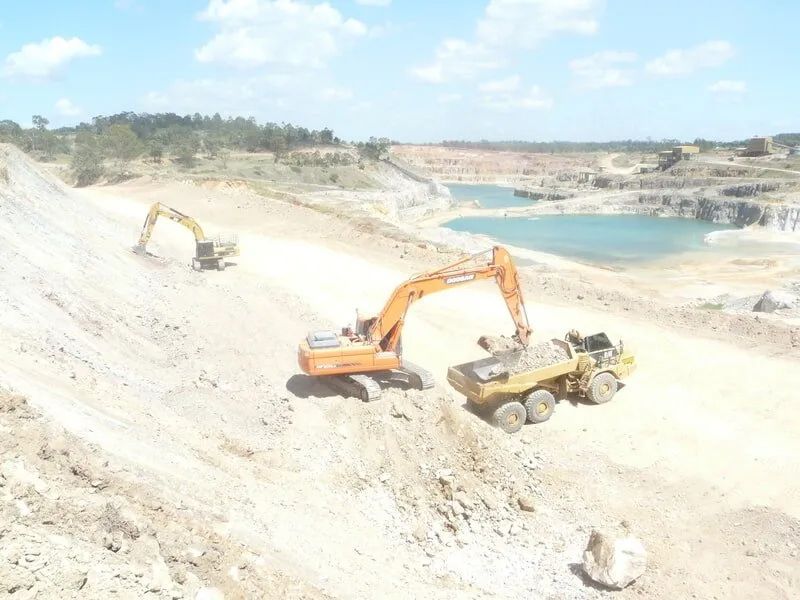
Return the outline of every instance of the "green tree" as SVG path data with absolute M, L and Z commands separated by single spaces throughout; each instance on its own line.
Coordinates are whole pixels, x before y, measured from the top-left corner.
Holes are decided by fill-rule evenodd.
M 274 158 L 274 162 L 278 162 L 284 155 L 288 149 L 288 144 L 285 136 L 281 134 L 278 134 L 272 137 L 270 145 L 270 149 L 273 153 Z
M 388 138 L 380 138 L 370 137 L 369 141 L 365 143 L 363 142 L 358 144 L 358 148 L 361 155 L 366 158 L 377 160 L 387 153 L 391 143 Z
M 160 139 L 153 138 L 148 142 L 147 147 L 147 153 L 151 160 L 155 164 L 161 164 L 163 156 L 164 148 L 164 144 Z
M 87 131 L 82 131 L 77 134 L 75 142 L 75 146 L 72 154 L 70 166 L 77 186 L 85 186 L 96 182 L 104 174 L 103 154 L 98 136 Z
M 217 158 L 223 146 L 222 141 L 215 137 L 206 137 L 203 141 L 203 146 L 205 154 L 208 159 L 212 159 Z
M 0 120 L 0 142 L 6 142 L 18 144 L 21 140 L 23 131 L 19 124 L 10 120 Z
M 227 169 L 231 153 L 229 149 L 223 147 L 219 151 L 217 156 L 223 169 Z
M 178 162 L 186 167 L 190 167 L 194 165 L 195 161 L 195 157 L 200 148 L 200 141 L 197 135 L 193 131 L 178 131 L 174 132 L 170 146 L 170 152 Z
M 32 123 L 35 129 L 31 131 L 31 139 L 32 151 L 36 152 L 37 148 L 36 146 L 38 140 L 41 149 L 41 139 L 49 123 L 48 119 L 40 115 L 32 115 Z
M 105 132 L 103 136 L 103 145 L 109 157 L 113 159 L 121 172 L 133 160 L 143 152 L 143 147 L 138 137 L 129 125 L 116 124 L 110 126 Z

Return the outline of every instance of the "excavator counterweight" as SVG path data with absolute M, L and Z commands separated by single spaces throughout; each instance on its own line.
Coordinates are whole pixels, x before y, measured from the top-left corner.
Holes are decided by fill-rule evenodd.
M 238 237 L 234 236 L 207 238 L 198 222 L 193 218 L 174 209 L 157 202 L 152 205 L 145 220 L 137 245 L 133 247 L 133 251 L 142 255 L 147 255 L 146 246 L 149 241 L 159 216 L 163 216 L 184 226 L 193 233 L 195 240 L 195 255 L 192 260 L 192 265 L 195 270 L 201 270 L 205 267 L 215 267 L 219 270 L 224 270 L 226 265 L 226 258 L 239 255 Z
M 379 314 L 373 317 L 358 316 L 355 330 L 345 327 L 340 332 L 328 331 L 311 332 L 298 346 L 298 360 L 300 368 L 308 375 L 321 377 L 342 393 L 359 397 L 366 401 L 377 399 L 380 394 L 380 382 L 401 381 L 417 389 L 426 389 L 434 385 L 434 379 L 429 372 L 405 360 L 402 355 L 401 337 L 406 315 L 412 303 L 428 295 L 485 279 L 495 279 L 516 326 L 515 339 L 523 346 L 527 346 L 531 331 L 525 309 L 517 271 L 509 254 L 503 247 L 497 246 L 488 251 L 468 257 L 442 268 L 414 276 L 396 288 Z

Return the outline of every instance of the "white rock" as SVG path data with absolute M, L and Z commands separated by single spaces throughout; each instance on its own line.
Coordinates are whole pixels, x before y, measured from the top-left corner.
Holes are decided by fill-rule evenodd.
M 647 553 L 641 542 L 636 538 L 632 536 L 621 538 L 615 538 L 595 530 L 591 534 L 585 551 L 583 555 L 583 570 L 591 579 L 610 588 L 617 589 L 623 589 L 639 577 L 645 572 L 647 561 Z
M 781 309 L 791 308 L 797 304 L 798 300 L 797 296 L 785 291 L 771 291 L 767 290 L 761 297 L 755 305 L 752 311 L 770 313 L 776 310 Z
M 199 590 L 195 596 L 195 600 L 224 600 L 224 593 L 217 588 L 213 587 L 204 587 Z
M 172 589 L 173 585 L 169 570 L 163 558 L 159 556 L 151 565 L 150 582 L 148 588 L 149 591 L 153 592 L 166 591 Z

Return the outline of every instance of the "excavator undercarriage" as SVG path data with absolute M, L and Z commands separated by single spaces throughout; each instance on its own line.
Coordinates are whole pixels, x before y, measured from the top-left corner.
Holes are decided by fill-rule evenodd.
M 435 384 L 434 376 L 428 371 L 419 366 L 404 360 L 400 368 L 391 370 L 372 372 L 363 374 L 325 376 L 325 383 L 346 397 L 356 397 L 365 402 L 380 400 L 382 388 L 399 385 L 418 390 L 424 390 L 433 388 Z

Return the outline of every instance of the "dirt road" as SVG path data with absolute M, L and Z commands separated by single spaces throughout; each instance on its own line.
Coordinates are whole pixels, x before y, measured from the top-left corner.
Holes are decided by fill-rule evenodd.
M 236 597 L 257 588 L 267 575 L 298 584 L 291 594 L 284 589 L 273 597 L 328 595 L 351 598 L 392 597 L 600 598 L 603 593 L 586 585 L 573 569 L 591 526 L 627 522 L 651 550 L 651 565 L 645 578 L 620 596 L 782 598 L 799 592 L 797 538 L 800 497 L 792 474 L 800 465 L 800 418 L 793 409 L 796 362 L 649 324 L 635 314 L 532 301 L 527 305 L 538 339 L 562 335 L 567 329 L 604 330 L 636 350 L 641 369 L 608 406 L 559 404 L 552 420 L 509 437 L 489 427 L 443 390 L 428 396 L 391 395 L 372 406 L 341 398 L 296 375 L 295 345 L 308 328 L 347 324 L 359 307 L 376 309 L 402 278 L 443 258 L 431 251 L 390 241 L 330 215 L 236 191 L 147 182 L 68 193 L 29 170 L 14 177 L 28 182 L 8 196 L 0 231 L 13 257 L 1 265 L 3 317 L 0 339 L 0 382 L 28 396 L 33 404 L 104 458 L 123 481 L 133 482 L 254 558 L 243 564 L 227 558 L 199 576 Z M 509 332 L 512 327 L 497 290 L 483 284 L 415 304 L 403 340 L 408 358 L 430 368 L 441 381 L 447 365 L 482 356 L 474 342 L 480 334 Z M 225 272 L 193 273 L 188 265 L 194 245 L 188 232 L 169 222 L 158 225 L 149 248 L 160 258 L 143 259 L 130 253 L 148 203 L 161 200 L 197 217 L 208 232 L 239 231 L 243 255 Z M 456 480 L 469 516 L 454 516 L 441 481 Z M 192 588 L 172 570 L 163 589 L 189 597 Z M 521 492 L 537 498 L 537 512 L 520 517 L 515 500 Z
M 715 160 L 712 158 L 708 158 L 700 156 L 697 160 L 703 163 L 724 166 L 729 168 L 733 166 L 765 171 L 785 173 L 796 175 L 800 175 L 800 171 L 775 167 L 758 165 L 756 164 L 733 161 L 727 161 Z

